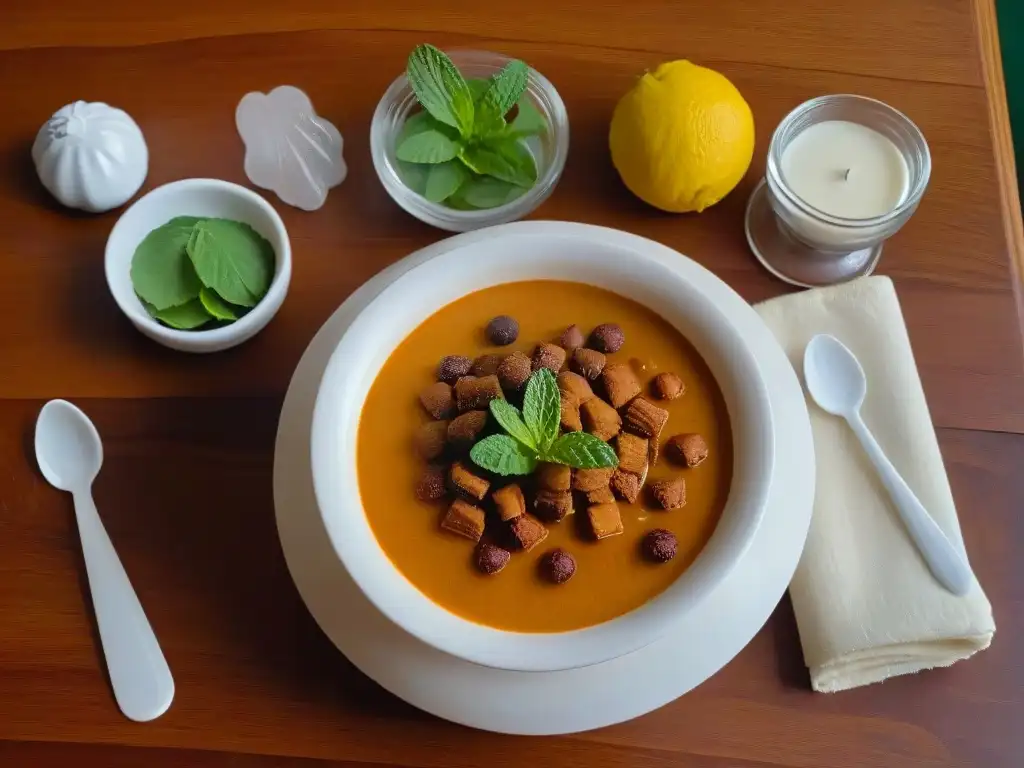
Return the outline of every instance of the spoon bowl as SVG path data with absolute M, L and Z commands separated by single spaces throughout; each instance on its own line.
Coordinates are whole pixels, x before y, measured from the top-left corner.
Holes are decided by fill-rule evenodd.
M 804 356 L 804 369 L 806 384 L 814 400 L 823 410 L 834 415 L 847 417 L 858 412 L 863 404 L 867 390 L 866 376 L 858 360 L 849 349 L 833 336 L 822 334 L 814 337 L 807 345 Z
M 35 429 L 35 451 L 40 470 L 47 482 L 58 489 L 71 492 L 80 487 L 91 485 L 102 465 L 103 451 L 100 437 L 94 425 L 80 409 L 65 400 L 54 400 L 47 403 L 40 412 Z

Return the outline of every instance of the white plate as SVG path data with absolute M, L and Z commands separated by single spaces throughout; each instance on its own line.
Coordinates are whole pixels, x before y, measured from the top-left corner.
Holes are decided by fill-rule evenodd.
M 310 466 L 310 430 L 313 407 L 324 368 L 341 335 L 366 304 L 406 270 L 451 249 L 513 231 L 616 243 L 658 257 L 668 266 L 681 257 L 646 239 L 609 229 L 561 222 L 523 222 L 453 237 L 422 250 L 389 267 L 358 289 L 333 315 L 314 338 L 297 367 L 282 408 L 275 453 L 274 492 L 278 528 L 286 561 L 301 597 L 326 635 L 357 667 L 393 694 L 435 715 L 476 728 L 516 734 L 558 734 L 597 728 L 637 717 L 684 694 L 722 668 L 755 636 L 783 595 L 801 554 L 810 519 L 813 498 L 814 452 L 806 406 L 797 376 L 770 332 L 753 313 L 743 322 L 768 388 L 773 412 L 786 428 L 778 433 L 777 459 L 765 516 L 750 548 L 720 587 L 690 610 L 685 620 L 668 635 L 634 653 L 590 667 L 547 673 L 512 672 L 479 666 L 437 651 L 390 623 L 363 595 L 335 555 L 316 506 Z

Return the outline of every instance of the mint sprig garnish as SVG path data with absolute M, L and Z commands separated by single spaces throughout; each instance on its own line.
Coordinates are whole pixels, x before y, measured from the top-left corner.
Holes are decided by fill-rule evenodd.
M 617 456 L 610 446 L 592 434 L 581 432 L 572 432 L 559 436 L 560 412 L 560 395 L 555 377 L 550 370 L 543 368 L 533 374 L 527 383 L 522 412 L 505 400 L 497 399 L 490 402 L 489 408 L 495 419 L 507 434 L 490 436 L 476 443 L 469 454 L 473 462 L 482 468 L 504 476 L 530 474 L 539 462 L 564 464 L 579 469 L 594 469 L 618 466 Z
M 536 183 L 538 175 L 535 159 L 522 140 L 546 131 L 547 122 L 526 94 L 529 67 L 515 59 L 489 78 L 465 80 L 449 57 L 434 46 L 423 44 L 414 49 L 408 60 L 407 74 L 411 87 L 424 111 L 411 116 L 403 126 L 395 150 L 403 180 L 415 191 L 433 202 L 442 202 L 459 209 L 490 208 L 510 202 Z M 514 108 L 517 114 L 511 123 L 507 120 Z M 447 166 L 434 172 L 433 167 L 442 164 Z

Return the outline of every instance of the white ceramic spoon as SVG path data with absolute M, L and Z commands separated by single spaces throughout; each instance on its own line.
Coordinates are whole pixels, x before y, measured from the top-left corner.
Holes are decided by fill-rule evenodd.
M 863 421 L 860 412 L 867 390 L 866 378 L 860 363 L 849 349 L 833 336 L 822 334 L 813 337 L 806 347 L 804 357 L 804 375 L 809 392 L 817 404 L 827 412 L 845 419 L 853 430 L 876 469 L 910 535 L 936 579 L 950 592 L 957 595 L 964 595 L 972 585 L 973 576 L 965 560 L 934 521 L 887 457 Z
M 101 641 L 116 701 L 123 714 L 134 721 L 149 721 L 162 715 L 169 707 L 174 695 L 174 682 L 157 640 L 99 517 L 91 493 L 91 486 L 102 465 L 103 453 L 100 437 L 92 422 L 77 407 L 63 400 L 52 400 L 44 406 L 38 417 L 35 434 L 35 452 L 41 472 L 50 485 L 72 494 L 91 594 Z

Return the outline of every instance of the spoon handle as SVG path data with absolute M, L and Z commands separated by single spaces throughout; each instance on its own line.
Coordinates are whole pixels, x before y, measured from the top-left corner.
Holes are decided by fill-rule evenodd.
M 903 522 L 933 575 L 947 590 L 956 595 L 963 595 L 969 590 L 973 577 L 970 569 L 965 560 L 935 522 L 885 454 L 859 414 L 855 413 L 847 420 L 879 474 Z
M 134 590 L 99 517 L 90 490 L 73 493 L 76 516 L 92 600 L 104 654 L 116 701 L 123 714 L 130 719 L 141 722 L 152 720 L 164 713 L 174 697 L 174 682 L 157 640 Z

